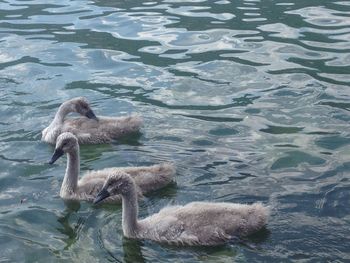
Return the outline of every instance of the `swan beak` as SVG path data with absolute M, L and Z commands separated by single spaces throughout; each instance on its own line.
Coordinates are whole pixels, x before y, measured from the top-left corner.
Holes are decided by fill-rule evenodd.
M 109 197 L 110 195 L 110 194 L 106 189 L 102 189 L 98 194 L 95 199 L 94 198 L 93 204 L 97 204 L 101 202 L 103 200 Z
M 85 115 L 87 118 L 96 120 L 97 122 L 98 120 L 98 118 L 97 117 L 91 109 L 87 111 Z
M 52 164 L 64 154 L 64 151 L 61 149 L 55 149 L 55 151 L 51 158 L 51 161 L 50 159 L 49 164 Z

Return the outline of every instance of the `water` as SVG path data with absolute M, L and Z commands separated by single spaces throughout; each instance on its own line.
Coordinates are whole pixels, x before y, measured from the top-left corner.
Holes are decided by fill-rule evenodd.
M 350 70 L 350 5 L 348 1 L 261 1 L 257 0 L 235 1 L 174 0 L 154 1 L 41 1 L 26 1 L 0 0 L 0 150 L 0 262 L 292 262 L 345 262 L 350 260 L 350 184 L 349 180 L 350 158 L 349 102 Z M 65 158 L 53 166 L 46 165 L 54 149 L 40 141 L 41 131 L 50 121 L 60 103 L 66 99 L 82 95 L 87 96 L 98 115 L 122 115 L 136 111 L 144 117 L 145 125 L 141 134 L 110 145 L 83 146 L 81 150 L 81 171 L 114 166 L 146 165 L 171 160 L 177 164 L 176 184 L 149 196 L 140 205 L 140 216 L 151 214 L 166 205 L 202 200 L 249 203 L 261 200 L 273 208 L 271 219 L 266 229 L 254 235 L 224 246 L 208 248 L 178 248 L 145 241 L 140 242 L 122 238 L 120 206 L 94 207 L 89 203 L 65 204 L 58 195 L 65 169 Z

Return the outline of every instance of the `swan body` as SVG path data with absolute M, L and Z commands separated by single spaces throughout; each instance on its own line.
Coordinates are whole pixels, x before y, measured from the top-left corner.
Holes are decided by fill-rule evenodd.
M 235 237 L 248 235 L 260 229 L 267 224 L 269 213 L 269 208 L 259 203 L 255 203 L 251 205 L 228 203 L 198 202 L 194 202 L 181 206 L 172 206 L 164 208 L 159 212 L 144 219 L 138 220 L 138 212 L 137 189 L 135 182 L 127 173 L 120 171 L 108 177 L 101 191 L 97 196 L 94 202 L 95 204 L 113 195 L 118 194 L 122 195 L 122 224 L 123 232 L 126 237 L 137 239 L 147 239 L 171 245 L 217 245 L 222 244 Z
M 79 180 L 80 165 L 78 140 L 72 133 L 66 132 L 58 136 L 55 151 L 49 163 L 52 164 L 65 153 L 67 154 L 67 167 L 60 191 L 60 197 L 66 200 L 78 200 L 93 201 L 102 187 L 107 177 L 111 174 L 122 172 L 130 174 L 134 179 L 136 183 L 136 188 L 137 196 L 141 197 L 148 192 L 156 190 L 165 186 L 171 182 L 175 173 L 175 168 L 170 163 L 166 163 L 145 167 L 114 167 L 96 171 L 89 171 Z M 106 203 L 115 203 L 121 201 L 121 196 L 116 195 L 106 199 Z
M 96 116 L 90 107 L 88 101 L 82 97 L 74 98 L 63 103 L 59 108 L 51 124 L 42 131 L 42 140 L 51 144 L 55 144 L 58 136 L 64 132 L 71 132 L 77 137 L 80 144 L 94 144 L 107 143 L 119 138 L 130 133 L 137 132 L 140 128 L 142 124 L 142 120 L 139 116 L 133 115 L 125 117 L 106 117 L 102 116 L 96 117 Z M 76 112 L 82 115 L 81 117 L 66 119 L 65 116 L 72 112 Z

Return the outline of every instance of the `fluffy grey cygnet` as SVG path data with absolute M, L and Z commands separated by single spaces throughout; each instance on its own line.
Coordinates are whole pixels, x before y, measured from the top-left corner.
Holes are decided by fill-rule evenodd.
M 80 170 L 79 147 L 78 140 L 72 133 L 66 132 L 58 136 L 55 151 L 49 163 L 52 164 L 65 153 L 67 154 L 67 166 L 60 192 L 61 198 L 68 200 L 78 200 L 93 201 L 102 187 L 105 181 L 109 175 L 122 172 L 130 174 L 135 180 L 135 194 L 140 197 L 147 193 L 161 188 L 169 184 L 173 179 L 175 172 L 173 164 L 165 163 L 157 165 L 140 167 L 114 167 L 96 171 L 89 171 L 78 181 Z M 111 203 L 121 202 L 121 195 L 114 195 L 104 201 Z
M 255 203 L 251 205 L 230 203 L 200 202 L 195 202 L 189 203 L 183 206 L 172 206 L 164 208 L 157 213 L 140 220 L 138 218 L 138 211 L 137 188 L 135 181 L 126 173 L 122 171 L 118 171 L 108 177 L 101 191 L 97 196 L 94 203 L 98 203 L 106 198 L 115 195 L 122 195 L 122 224 L 123 232 L 126 237 L 137 239 L 147 239 L 171 245 L 219 245 L 228 241 L 234 237 L 248 235 L 260 229 L 267 224 L 269 213 L 269 208 L 259 203 Z
M 125 117 L 106 117 L 102 116 L 96 117 L 96 116 L 90 107 L 88 101 L 83 97 L 78 97 L 69 100 L 61 104 L 51 124 L 42 131 L 42 141 L 52 144 L 55 144 L 58 136 L 64 132 L 71 132 L 77 137 L 80 144 L 94 144 L 107 143 L 119 138 L 130 133 L 139 131 L 142 124 L 142 120 L 139 116 L 133 115 Z M 66 116 L 72 112 L 76 112 L 82 115 L 82 117 L 72 118 L 67 119 Z

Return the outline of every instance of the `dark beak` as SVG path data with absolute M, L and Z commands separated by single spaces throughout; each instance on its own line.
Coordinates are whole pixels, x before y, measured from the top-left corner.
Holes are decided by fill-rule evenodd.
M 61 149 L 55 149 L 55 151 L 49 162 L 49 164 L 52 164 L 64 154 L 63 150 Z
M 93 204 L 97 204 L 99 203 L 110 196 L 110 194 L 107 190 L 103 188 L 98 194 L 93 202 Z
M 92 110 L 91 109 L 87 111 L 85 115 L 87 118 L 96 120 L 97 122 L 98 120 L 98 119 Z

